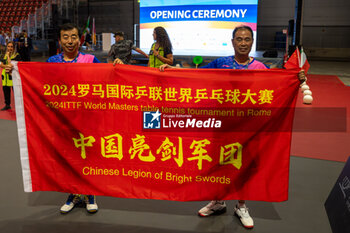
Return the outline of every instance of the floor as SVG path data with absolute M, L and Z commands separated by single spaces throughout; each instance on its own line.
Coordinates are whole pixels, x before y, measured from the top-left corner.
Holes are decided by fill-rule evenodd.
M 220 216 L 201 218 L 196 215 L 197 210 L 207 203 L 205 202 L 183 202 L 148 200 L 122 199 L 107 197 L 98 197 L 99 212 L 93 215 L 88 214 L 83 208 L 77 208 L 67 215 L 60 215 L 59 208 L 65 200 L 67 194 L 51 192 L 24 193 L 22 181 L 16 123 L 15 121 L 0 120 L 0 153 L 1 157 L 0 170 L 0 182 L 1 186 L 0 199 L 0 232 L 9 233 L 72 232 L 94 233 L 99 232 L 107 233 L 112 232 L 135 233 L 133 232 L 154 233 L 229 232 L 246 232 L 237 218 L 233 216 L 233 206 L 236 201 L 228 201 L 228 212 Z M 324 203 L 330 192 L 345 163 L 295 157 L 291 156 L 289 201 L 279 203 L 253 202 L 247 203 L 255 222 L 255 228 L 249 232 L 272 233 L 276 232 L 291 233 L 308 233 L 312 232 L 323 233 L 330 233 L 331 230 L 324 207 Z M 317 74 L 331 74 L 339 76 L 345 85 L 350 85 L 350 62 L 321 62 L 311 61 L 310 73 Z
M 310 68 L 309 73 L 312 74 L 334 75 L 338 76 L 345 85 L 350 86 L 350 62 L 340 62 L 320 61 L 310 61 Z

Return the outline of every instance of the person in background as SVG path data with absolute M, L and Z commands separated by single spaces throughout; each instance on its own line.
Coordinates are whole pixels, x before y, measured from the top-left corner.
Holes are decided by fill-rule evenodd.
M 153 33 L 153 38 L 155 42 L 155 43 L 152 44 L 151 49 L 149 54 L 149 58 L 148 67 L 157 67 L 157 68 L 164 64 L 172 65 L 174 61 L 173 59 L 172 46 L 171 42 L 168 35 L 166 31 L 163 27 L 155 27 Z
M 17 33 L 15 33 L 13 40 L 13 41 L 15 44 L 15 46 L 18 52 L 18 46 L 19 38 L 19 34 Z
M 6 32 L 5 34 L 5 38 L 6 44 L 11 41 L 11 39 L 9 35 L 11 35 L 10 32 Z
M 148 55 L 140 49 L 135 46 L 131 40 L 125 40 L 124 37 L 124 33 L 120 31 L 115 33 L 114 38 L 115 36 L 115 44 L 112 45 L 110 50 L 108 54 L 108 62 L 110 63 L 112 62 L 122 64 L 130 64 L 130 62 L 132 55 L 132 50 L 134 50 L 139 53 L 148 58 Z
M 61 45 L 63 52 L 57 55 L 50 57 L 46 62 L 57 63 L 101 63 L 94 55 L 86 54 L 79 52 L 80 44 L 80 38 L 79 31 L 77 26 L 73 24 L 68 23 L 61 26 L 59 32 L 59 44 Z M 98 211 L 98 207 L 95 196 L 93 195 L 69 194 L 68 198 L 64 205 L 60 209 L 61 213 L 64 214 L 69 213 L 75 206 L 80 204 L 84 202 L 86 203 L 86 208 L 89 213 L 95 213 Z
M 31 61 L 30 55 L 31 53 L 32 46 L 32 42 L 31 38 L 30 38 L 25 30 L 24 29 L 20 37 L 19 38 L 18 47 L 18 51 L 21 56 L 22 60 L 25 61 Z
M 6 39 L 4 33 L 4 31 L 1 31 L 0 36 L 0 54 L 4 54 L 4 53 L 6 49 Z
M 92 37 L 90 31 L 89 27 L 88 29 L 87 27 L 86 38 L 85 36 L 84 46 L 86 46 L 86 51 L 92 51 Z
M 6 47 L 6 51 L 4 55 L 0 58 L 0 68 L 2 68 L 2 83 L 5 102 L 5 106 L 0 110 L 3 111 L 11 109 L 11 89 L 13 89 L 12 74 L 13 64 L 12 66 L 11 61 L 21 61 L 21 56 L 17 53 L 14 42 L 11 41 L 7 43 Z

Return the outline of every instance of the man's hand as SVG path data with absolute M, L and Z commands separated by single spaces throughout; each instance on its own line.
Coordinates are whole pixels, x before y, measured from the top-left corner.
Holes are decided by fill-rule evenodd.
M 174 68 L 174 67 L 167 64 L 162 64 L 159 68 L 159 69 L 161 72 L 165 71 L 166 68 Z
M 299 71 L 298 76 L 299 81 L 302 83 L 306 81 L 305 71 L 303 69 Z
M 124 64 L 123 61 L 118 58 L 116 58 L 113 63 L 113 65 L 120 64 Z

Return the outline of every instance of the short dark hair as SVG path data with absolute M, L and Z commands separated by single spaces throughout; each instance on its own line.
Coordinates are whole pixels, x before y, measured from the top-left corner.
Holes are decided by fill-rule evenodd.
M 61 31 L 67 31 L 75 29 L 77 29 L 79 38 L 80 38 L 81 35 L 80 32 L 79 28 L 74 24 L 72 23 L 68 23 L 61 25 L 59 28 L 58 34 L 58 38 L 61 38 Z
M 114 32 L 114 37 L 117 36 L 125 37 L 124 36 L 124 32 L 120 31 L 119 31 L 115 33 Z
M 251 27 L 247 26 L 239 26 L 235 28 L 232 35 L 232 39 L 236 38 L 235 37 L 236 32 L 239 30 L 246 30 L 250 31 L 250 32 L 252 36 L 252 38 L 254 37 L 253 34 L 253 29 L 252 31 Z

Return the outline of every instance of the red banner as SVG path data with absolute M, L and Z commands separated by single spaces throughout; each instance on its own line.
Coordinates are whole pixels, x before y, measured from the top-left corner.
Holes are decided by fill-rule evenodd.
M 160 199 L 182 201 L 221 199 L 236 199 L 270 201 L 286 201 L 288 196 L 289 155 L 294 108 L 299 84 L 296 70 L 255 70 L 171 69 L 161 72 L 157 69 L 125 65 L 95 64 L 68 64 L 18 63 L 18 72 L 14 72 L 16 107 L 25 191 L 55 191 L 131 198 Z

